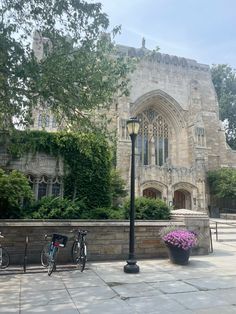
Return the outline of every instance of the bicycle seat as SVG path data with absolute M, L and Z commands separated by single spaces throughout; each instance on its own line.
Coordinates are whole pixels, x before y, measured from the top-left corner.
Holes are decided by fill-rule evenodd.
M 82 235 L 86 235 L 87 233 L 87 231 L 85 230 L 79 230 L 78 233 L 80 233 Z

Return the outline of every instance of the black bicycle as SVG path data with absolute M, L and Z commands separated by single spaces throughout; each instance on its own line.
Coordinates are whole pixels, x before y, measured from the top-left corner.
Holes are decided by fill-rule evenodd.
M 3 269 L 7 268 L 8 267 L 10 262 L 10 258 L 8 253 L 6 249 L 1 245 L 1 242 L 0 245 L 0 268 Z M 4 238 L 4 237 L 1 233 L 0 231 L 0 238 Z
M 59 247 L 65 247 L 68 239 L 68 237 L 63 235 L 58 234 L 55 234 L 51 235 L 45 235 L 45 240 L 47 240 L 49 236 L 51 239 L 51 241 L 46 243 L 43 248 L 41 254 L 41 265 L 48 268 L 48 273 L 49 277 L 52 273 L 52 272 L 56 270 L 56 264 L 57 256 L 59 249 Z
M 23 270 L 25 274 L 26 272 L 27 258 L 28 258 L 27 255 L 28 245 L 29 241 L 29 237 L 27 236 L 26 235 L 25 242 L 24 256 L 23 265 Z
M 85 230 L 76 230 L 75 240 L 74 241 L 72 247 L 71 253 L 73 262 L 77 264 L 79 267 L 81 272 L 83 272 L 84 269 L 86 264 L 87 258 L 87 252 L 86 239 L 87 231 Z M 72 231 L 75 232 L 75 230 Z

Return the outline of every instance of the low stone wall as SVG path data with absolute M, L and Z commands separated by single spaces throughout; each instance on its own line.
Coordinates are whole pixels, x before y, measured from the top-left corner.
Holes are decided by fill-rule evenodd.
M 57 221 L 50 220 L 46 221 L 34 220 L 27 221 L 13 220 L 0 220 L 0 230 L 5 237 L 1 240 L 2 246 L 6 247 L 10 255 L 11 264 L 21 264 L 23 261 L 23 257 L 25 242 L 25 237 L 29 235 L 28 254 L 28 263 L 40 263 L 40 255 L 44 242 L 44 234 L 58 233 L 69 236 L 69 240 L 67 244 L 66 248 L 61 248 L 58 257 L 58 262 L 64 263 L 71 262 L 71 249 L 73 241 L 73 235 L 70 231 L 73 229 L 79 228 L 88 230 L 87 240 L 88 254 L 88 260 L 118 260 L 128 258 L 129 240 L 129 221 L 93 221 L 69 220 Z M 136 244 L 135 251 L 138 259 L 147 258 L 154 258 L 167 257 L 167 251 L 164 244 L 159 235 L 160 228 L 174 224 L 180 227 L 184 227 L 184 223 L 180 221 L 136 221 L 135 233 L 136 237 Z M 199 246 L 195 249 L 194 254 L 208 254 L 209 248 L 204 243 L 204 248 Z
M 220 218 L 225 219 L 232 220 L 236 220 L 236 213 L 221 213 L 220 216 Z

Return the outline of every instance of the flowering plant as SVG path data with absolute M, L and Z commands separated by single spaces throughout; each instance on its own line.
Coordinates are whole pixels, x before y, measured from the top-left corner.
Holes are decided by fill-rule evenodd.
M 181 248 L 185 250 L 188 250 L 197 244 L 197 238 L 195 233 L 187 230 L 174 230 L 164 235 L 162 238 L 165 242 L 166 243 L 172 246 L 175 246 Z

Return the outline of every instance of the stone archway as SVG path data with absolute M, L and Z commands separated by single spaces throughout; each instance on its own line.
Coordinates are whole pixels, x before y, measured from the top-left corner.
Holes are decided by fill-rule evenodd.
M 197 191 L 198 191 L 197 187 L 190 183 L 186 182 L 178 182 L 173 186 L 172 191 L 174 208 L 177 209 L 183 208 L 192 210 L 196 210 L 196 201 Z
M 154 181 L 155 180 L 151 180 L 149 181 L 143 182 L 140 187 L 140 191 L 139 194 L 140 196 L 144 196 L 152 198 L 159 198 L 164 200 L 165 202 L 167 199 L 167 186 L 160 182 Z
M 143 196 L 145 197 L 157 199 L 157 198 L 161 199 L 162 197 L 162 193 L 158 190 L 154 188 L 147 188 L 143 190 Z
M 174 208 L 177 209 L 191 209 L 191 195 L 188 191 L 181 189 L 174 191 Z

